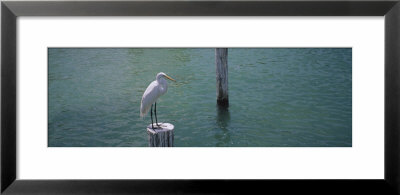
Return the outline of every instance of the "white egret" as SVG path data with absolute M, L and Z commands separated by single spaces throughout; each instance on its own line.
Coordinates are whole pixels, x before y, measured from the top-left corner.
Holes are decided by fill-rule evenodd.
M 155 114 L 156 124 L 159 128 L 160 127 L 157 121 L 156 108 L 156 102 L 159 97 L 167 92 L 168 85 L 166 80 L 164 79 L 166 78 L 172 81 L 176 81 L 175 80 L 164 73 L 162 72 L 161 72 L 157 74 L 156 79 L 156 80 L 150 83 L 150 84 L 145 91 L 142 97 L 140 111 L 140 116 L 143 117 L 148 113 L 149 109 L 151 109 L 151 117 L 152 129 L 154 129 L 153 122 L 153 115 L 152 117 L 153 109 L 153 102 L 155 105 Z

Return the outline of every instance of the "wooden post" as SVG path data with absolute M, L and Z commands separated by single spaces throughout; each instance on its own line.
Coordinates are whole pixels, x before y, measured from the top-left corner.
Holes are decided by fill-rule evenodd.
M 149 147 L 173 147 L 174 137 L 174 131 L 173 133 L 174 127 L 175 126 L 169 123 L 159 123 L 161 127 L 157 128 L 156 124 L 155 123 L 153 124 L 155 128 L 153 131 L 151 124 L 147 126 L 147 130 L 149 143 Z
M 216 48 L 215 51 L 215 56 L 216 72 L 216 76 L 217 100 L 217 104 L 221 106 L 227 107 L 229 106 L 228 91 L 228 59 L 227 61 L 228 53 L 228 49 L 226 48 Z

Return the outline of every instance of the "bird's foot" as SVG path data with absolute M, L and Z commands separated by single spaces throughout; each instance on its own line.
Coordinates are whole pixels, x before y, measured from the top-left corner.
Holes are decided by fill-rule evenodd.
M 156 123 L 156 126 L 160 128 L 162 128 L 160 124 L 162 123 Z
M 154 125 L 152 125 L 152 128 L 153 130 L 158 129 L 162 129 L 162 125 L 161 127 L 162 123 L 154 123 Z

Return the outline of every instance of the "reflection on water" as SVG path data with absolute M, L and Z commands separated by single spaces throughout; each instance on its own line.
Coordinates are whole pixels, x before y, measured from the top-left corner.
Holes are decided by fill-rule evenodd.
M 216 132 L 215 137 L 217 141 L 216 146 L 223 146 L 227 144 L 227 143 L 231 143 L 232 145 L 232 141 L 230 137 L 230 133 L 228 128 L 230 120 L 230 118 L 229 107 L 225 106 L 221 106 L 217 104 L 216 109 L 217 113 L 216 120 L 216 124 L 219 128 L 220 129 L 216 130 L 220 132 Z

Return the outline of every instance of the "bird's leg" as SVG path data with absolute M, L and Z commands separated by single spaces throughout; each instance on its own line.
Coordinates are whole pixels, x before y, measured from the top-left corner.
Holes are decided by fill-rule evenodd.
M 152 128 L 154 131 L 153 120 L 153 115 L 152 117 L 153 109 L 153 105 L 151 105 L 151 113 L 150 111 L 151 117 L 151 122 Z
M 156 124 L 159 128 L 160 126 L 157 121 L 156 107 L 156 101 L 155 104 L 155 116 Z

